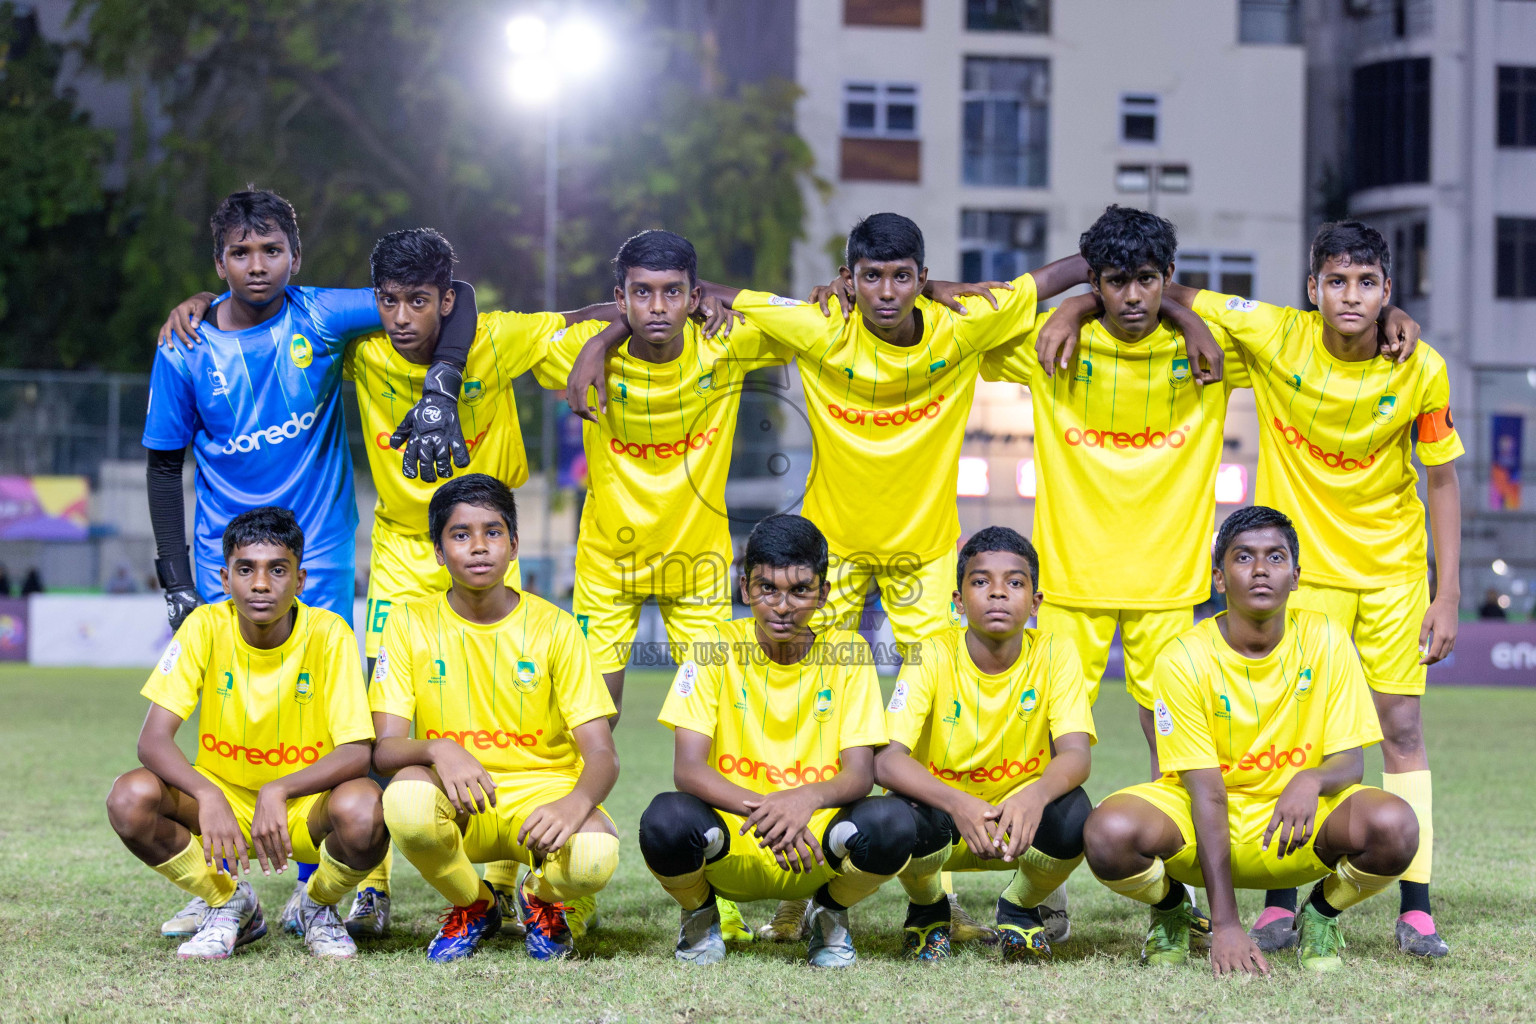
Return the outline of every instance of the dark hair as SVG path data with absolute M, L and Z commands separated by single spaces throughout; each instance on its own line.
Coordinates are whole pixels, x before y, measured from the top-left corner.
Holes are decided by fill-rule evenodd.
M 783 568 L 807 566 L 813 569 L 821 580 L 827 580 L 829 556 L 826 539 L 814 523 L 804 517 L 792 514 L 775 514 L 760 521 L 751 532 L 747 541 L 742 569 L 748 577 L 754 567 Z
M 1296 531 L 1290 519 L 1280 511 L 1266 506 L 1256 505 L 1236 510 L 1224 520 L 1218 531 L 1214 545 L 1213 562 L 1218 569 L 1222 566 L 1225 553 L 1239 535 L 1245 532 L 1272 527 L 1279 529 L 1290 550 L 1294 564 L 1299 566 L 1299 543 Z
M 878 213 L 864 218 L 857 223 L 848 235 L 845 248 L 845 264 L 851 271 L 860 259 L 876 262 L 893 262 L 911 258 L 921 270 L 925 265 L 925 247 L 922 233 L 917 224 L 909 218 L 895 213 Z
M 239 548 L 258 543 L 270 543 L 288 547 L 297 562 L 303 561 L 304 535 L 292 510 L 275 506 L 264 506 L 242 512 L 231 520 L 223 533 L 222 544 L 223 556 L 226 564 Z
M 695 248 L 686 238 L 666 230 L 652 229 L 635 234 L 623 242 L 612 262 L 616 283 L 622 289 L 625 285 L 627 272 L 636 267 L 654 271 L 675 270 L 686 271 L 690 288 L 697 284 L 697 256 Z
M 441 537 L 457 504 L 466 504 L 496 512 L 502 516 L 512 537 L 517 537 L 517 515 L 515 499 L 510 487 L 494 477 L 480 472 L 456 477 L 444 483 L 433 493 L 428 509 L 429 527 L 434 547 L 441 549 Z
M 1360 221 L 1352 219 L 1322 224 L 1315 235 L 1310 252 L 1310 274 L 1315 277 L 1330 258 L 1347 257 L 1352 264 L 1380 266 L 1384 277 L 1391 278 L 1391 253 L 1386 241 L 1379 231 Z
M 223 249 L 230 234 L 238 232 L 246 235 L 267 233 L 280 229 L 285 235 L 294 254 L 299 254 L 301 249 L 296 213 L 292 205 L 278 194 L 249 185 L 246 191 L 232 193 L 220 202 L 210 219 L 214 258 L 222 261 Z
M 1172 268 L 1177 250 L 1176 229 L 1170 221 L 1146 211 L 1111 204 L 1079 239 L 1080 254 L 1088 262 L 1090 273 L 1097 276 L 1107 267 L 1130 273 L 1149 263 L 1165 274 Z
M 1035 590 L 1039 590 L 1038 556 L 1031 542 L 1013 529 L 1002 526 L 988 526 L 972 535 L 963 546 L 959 555 L 957 569 L 957 589 L 963 589 L 968 561 L 977 555 L 988 552 L 1006 552 L 1020 556 L 1026 563 Z
M 387 283 L 405 286 L 433 285 L 445 294 L 452 287 L 452 271 L 457 259 L 452 246 L 442 234 L 432 228 L 415 228 L 392 232 L 382 237 L 375 245 L 370 256 L 371 283 L 376 289 Z

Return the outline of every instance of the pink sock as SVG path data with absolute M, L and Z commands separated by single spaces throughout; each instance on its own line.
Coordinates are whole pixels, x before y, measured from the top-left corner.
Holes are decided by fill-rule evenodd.
M 1436 929 L 1432 916 L 1424 912 L 1415 910 L 1400 915 L 1399 921 L 1407 923 L 1422 935 L 1436 934 Z
M 1254 928 L 1262 928 L 1278 920 L 1287 920 L 1294 919 L 1294 912 L 1280 907 L 1266 907 L 1254 924 Z

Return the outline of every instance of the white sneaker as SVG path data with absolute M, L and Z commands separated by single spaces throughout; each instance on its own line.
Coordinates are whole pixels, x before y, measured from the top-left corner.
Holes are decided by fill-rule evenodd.
M 359 889 L 344 924 L 347 931 L 354 939 L 374 939 L 387 937 L 390 931 L 391 901 L 389 895 L 373 887 L 365 887 Z
M 221 959 L 229 957 L 235 949 L 264 937 L 268 931 L 258 899 L 249 883 L 242 879 L 238 883 L 234 894 L 228 903 L 220 907 L 210 908 L 194 936 L 178 948 L 178 956 L 184 959 L 197 958 Z
M 210 909 L 207 903 L 200 897 L 193 897 L 184 907 L 161 925 L 160 932 L 163 938 L 188 939 L 196 933 Z
M 303 936 L 304 930 L 300 916 L 301 902 L 303 897 L 307 890 L 307 882 L 296 882 L 295 886 L 284 906 L 280 919 L 280 926 L 284 933 L 296 936 Z
M 321 905 L 308 896 L 307 888 L 300 891 L 298 916 L 303 938 L 311 953 L 318 957 L 352 958 L 357 954 L 356 944 L 338 915 L 334 904 Z
M 812 967 L 841 968 L 850 966 L 856 961 L 856 953 L 852 942 L 847 909 L 836 910 L 822 906 L 812 901 L 810 915 L 810 933 L 808 947 L 808 962 Z

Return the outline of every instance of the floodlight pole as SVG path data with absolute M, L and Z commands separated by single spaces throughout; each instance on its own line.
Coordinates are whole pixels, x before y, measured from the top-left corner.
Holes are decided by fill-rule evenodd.
M 558 204 L 558 94 L 550 98 L 546 110 L 545 173 L 544 192 L 544 282 L 543 309 L 547 312 L 557 312 Z M 542 518 L 546 565 L 553 567 L 552 521 L 551 506 L 554 499 L 557 476 L 555 464 L 555 397 L 549 390 L 541 389 L 541 452 L 545 481 L 545 499 L 543 503 Z M 546 595 L 553 597 L 552 578 L 541 581 Z

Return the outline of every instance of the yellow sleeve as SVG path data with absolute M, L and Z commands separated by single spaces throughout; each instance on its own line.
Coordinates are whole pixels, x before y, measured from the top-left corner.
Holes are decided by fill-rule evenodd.
M 414 722 L 416 698 L 413 674 L 415 669 L 411 638 L 412 607 L 408 604 L 395 605 L 386 621 L 368 695 L 372 712 L 389 714 Z
M 1305 314 L 1299 310 L 1276 306 L 1241 297 L 1203 290 L 1198 293 L 1192 307 L 1193 311 L 1213 325 L 1219 325 L 1235 345 L 1252 355 L 1297 333 L 1292 329 Z
M 936 687 L 934 676 L 940 669 L 937 648 L 931 641 L 922 641 L 919 650 L 919 657 L 904 662 L 891 698 L 886 707 L 886 724 L 889 741 L 899 743 L 911 750 L 916 749 L 930 716 Z
M 754 318 L 749 317 L 745 322 L 736 322 L 728 336 L 723 339 L 725 350 L 725 356 L 733 365 L 734 373 L 730 379 L 755 369 L 786 364 L 793 358 L 794 352 L 767 335 Z
M 1416 452 L 1421 463 L 1426 466 L 1444 465 L 1465 454 L 1464 446 L 1455 428 L 1450 406 L 1448 375 L 1443 360 L 1437 360 L 1438 364 L 1430 375 L 1422 394 L 1420 405 L 1416 412 Z
M 549 656 L 553 685 L 559 711 L 569 727 L 573 728 L 594 720 L 612 717 L 617 711 L 606 685 L 593 660 L 588 646 L 574 617 L 561 611 L 553 624 Z
M 795 353 L 815 357 L 840 336 L 846 323 L 839 303 L 830 300 L 831 316 L 824 316 L 819 306 L 770 293 L 742 290 L 731 305 L 744 314 L 769 338 Z
M 1154 718 L 1159 766 L 1164 773 L 1220 767 L 1206 699 L 1206 688 L 1196 666 L 1197 655 L 1192 655 L 1184 638 L 1176 638 L 1158 657 L 1153 675 Z
M 716 735 L 719 690 L 721 685 L 720 675 L 729 669 L 724 665 L 701 665 L 690 658 L 680 666 L 668 691 L 658 721 L 672 729 L 683 728 L 712 737 Z
M 351 381 L 356 379 L 356 354 L 360 339 L 354 339 L 345 346 L 342 362 L 342 379 Z
M 1057 637 L 1051 636 L 1047 638 L 1048 680 L 1050 691 L 1047 704 L 1050 734 L 1054 738 L 1073 733 L 1087 733 L 1091 746 L 1097 739 L 1082 666 L 1074 646 Z
M 528 313 L 504 312 L 481 313 L 474 345 L 486 344 L 492 347 L 496 365 L 506 376 L 515 377 L 538 365 L 545 358 L 552 335 L 566 326 L 562 315 L 554 312 Z
M 1239 388 L 1249 388 L 1253 386 L 1245 355 L 1241 347 L 1237 345 L 1231 334 L 1216 321 L 1206 319 L 1206 323 L 1216 341 L 1222 348 L 1224 357 L 1223 382 L 1229 392 Z
M 213 606 L 206 605 L 196 608 L 174 635 L 141 691 L 141 695 L 184 720 L 196 709 L 206 668 L 212 653 Z
M 324 688 L 328 729 L 331 741 L 335 746 L 358 741 L 372 741 L 375 737 L 369 706 L 369 699 L 358 660 L 358 645 L 352 630 L 338 617 L 332 616 L 326 624 L 325 647 L 323 662 L 326 679 L 314 681 Z
M 842 688 L 843 707 L 839 723 L 838 748 L 842 750 L 863 746 L 880 747 L 887 744 L 889 735 L 886 724 L 884 702 L 877 675 L 866 641 L 854 634 L 846 634 L 844 641 L 865 649 L 849 660 L 857 663 L 839 667 L 845 673 Z
M 607 327 L 608 321 L 588 320 L 559 329 L 553 333 L 543 351 L 543 357 L 531 366 L 535 378 L 543 388 L 559 390 L 565 387 L 577 357 L 587 341 Z
M 1025 274 L 1014 281 L 1012 290 L 992 290 L 993 296 L 998 299 L 998 309 L 994 310 L 990 304 L 979 298 L 970 299 L 965 303 L 969 312 L 965 315 L 955 317 L 956 335 L 975 350 L 988 351 L 1004 345 L 1032 331 L 1037 317 L 1038 296 L 1035 281 L 1031 275 Z
M 981 377 L 988 381 L 1004 381 L 1029 386 L 1039 367 L 1039 362 L 1035 347 L 1039 332 L 1054 310 L 1038 315 L 1031 327 L 1008 343 L 991 349 L 984 354 L 981 361 Z
M 1358 747 L 1370 746 L 1382 741 L 1377 712 L 1356 651 L 1346 634 L 1330 621 L 1325 621 L 1329 647 L 1324 756 Z

